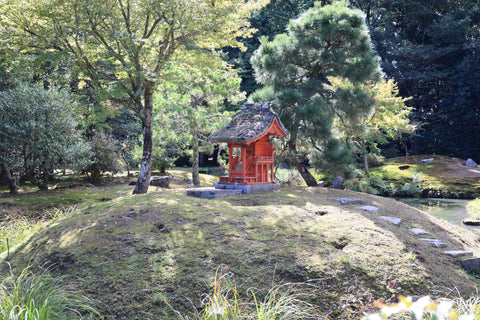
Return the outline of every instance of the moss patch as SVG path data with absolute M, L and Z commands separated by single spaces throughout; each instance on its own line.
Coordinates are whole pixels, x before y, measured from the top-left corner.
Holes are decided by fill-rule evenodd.
M 391 182 L 400 187 L 411 181 L 414 174 L 421 174 L 420 177 L 423 180 L 421 185 L 424 191 L 422 196 L 427 197 L 452 198 L 472 198 L 480 194 L 480 169 L 467 167 L 465 164 L 465 160 L 443 156 L 429 155 L 414 156 L 394 158 L 387 160 L 382 166 L 371 169 L 371 173 L 381 178 L 386 182 Z M 427 159 L 434 158 L 434 162 L 423 163 L 421 159 Z
M 211 291 L 217 269 L 222 265 L 234 274 L 237 287 L 241 293 L 253 287 L 265 292 L 275 284 L 287 282 L 307 282 L 305 288 L 311 300 L 333 318 L 361 315 L 365 306 L 371 307 L 375 299 L 389 300 L 392 292 L 408 295 L 447 295 L 455 287 L 463 294 L 473 293 L 478 281 L 461 270 L 458 261 L 448 256 L 440 254 L 441 250 L 421 242 L 409 230 L 413 227 L 428 230 L 452 249 L 469 249 L 480 255 L 478 238 L 466 231 L 458 232 L 455 227 L 437 220 L 413 208 L 393 200 L 341 190 L 296 187 L 281 189 L 275 192 L 210 200 L 185 196 L 185 190 L 176 188 L 155 190 L 145 195 L 125 195 L 107 202 L 97 202 L 78 210 L 71 216 L 56 219 L 16 249 L 9 259 L 15 269 L 30 265 L 40 268 L 54 264 L 58 273 L 74 275 L 82 281 L 83 288 L 97 304 L 105 319 L 175 319 L 175 314 L 162 300 L 166 298 L 173 308 L 185 314 L 196 308 L 201 309 L 202 295 Z M 332 199 L 339 197 L 359 197 L 365 199 L 366 204 L 380 207 L 380 214 L 369 213 L 354 206 L 342 206 Z M 398 227 L 380 219 L 380 215 L 395 216 L 404 220 Z

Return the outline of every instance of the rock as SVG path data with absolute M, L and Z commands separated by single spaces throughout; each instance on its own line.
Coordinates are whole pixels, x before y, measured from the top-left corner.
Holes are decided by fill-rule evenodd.
M 169 186 L 169 177 L 167 176 L 152 176 L 150 180 L 150 185 L 164 188 L 168 188 Z
M 319 181 L 318 184 L 319 187 L 324 187 L 325 181 Z
M 189 178 L 187 177 L 183 179 L 184 182 L 188 184 L 192 184 L 192 180 Z
M 337 189 L 341 189 L 345 188 L 343 186 L 343 178 L 341 177 L 337 177 L 334 179 L 333 188 Z
M 471 258 L 469 259 L 465 259 L 460 262 L 462 267 L 466 270 L 469 271 L 473 271 L 480 272 L 480 258 Z
M 127 184 L 131 186 L 136 185 L 137 181 L 131 181 Z
M 288 169 L 290 168 L 288 164 L 289 163 L 283 162 L 279 164 L 278 168 L 281 169 Z
M 474 168 L 477 166 L 477 163 L 473 160 L 470 158 L 468 160 L 467 158 L 466 165 L 466 166 Z
M 439 248 L 443 248 L 447 247 L 447 244 L 440 240 L 436 239 L 433 239 L 421 238 L 418 240 L 425 242 L 427 242 L 431 244 L 435 247 Z
M 422 229 L 418 228 L 412 228 L 410 231 L 416 235 L 423 235 L 428 234 L 430 233 Z
M 395 225 L 399 225 L 400 224 L 402 220 L 400 218 L 388 216 L 380 216 L 380 218 L 389 222 Z
M 473 254 L 474 253 L 470 251 L 456 250 L 452 250 L 450 251 L 444 251 L 444 255 L 445 254 L 449 255 L 453 257 L 472 256 Z
M 364 199 L 352 198 L 337 198 L 332 200 L 339 202 L 341 205 L 358 204 L 362 204 L 365 202 Z
M 461 220 L 463 221 L 461 222 L 466 225 L 476 226 L 480 226 L 480 220 L 466 218 L 466 219 Z
M 373 213 L 378 213 L 379 209 L 379 208 L 375 206 L 371 206 L 367 205 L 367 206 L 358 207 L 358 209 L 366 211 Z
M 434 160 L 434 158 L 428 158 L 430 159 L 426 159 L 420 160 L 424 163 L 427 163 L 435 161 Z

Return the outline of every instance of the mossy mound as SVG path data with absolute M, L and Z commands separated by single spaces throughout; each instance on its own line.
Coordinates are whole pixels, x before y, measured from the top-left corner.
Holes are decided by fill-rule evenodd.
M 396 187 L 400 187 L 407 183 L 411 182 L 413 174 L 419 174 L 422 181 L 421 186 L 423 189 L 422 197 L 453 198 L 462 198 L 469 199 L 480 195 L 480 168 L 473 168 L 466 166 L 466 161 L 461 159 L 444 156 L 432 155 L 401 157 L 389 159 L 381 166 L 371 169 L 371 173 L 381 178 L 386 182 L 394 183 Z M 435 159 L 430 162 L 422 162 L 423 159 Z
M 104 202 L 98 202 L 73 214 L 53 221 L 10 254 L 9 260 L 14 269 L 20 269 L 28 265 L 38 269 L 53 265 L 58 273 L 71 275 L 79 279 L 84 290 L 96 303 L 105 319 L 177 319 L 172 308 L 186 315 L 195 308 L 201 309 L 201 298 L 212 290 L 215 274 L 221 265 L 234 275 L 237 288 L 242 295 L 249 288 L 256 288 L 260 295 L 276 284 L 291 282 L 304 282 L 309 299 L 331 318 L 359 317 L 376 299 L 389 300 L 392 294 L 447 296 L 456 288 L 464 295 L 474 293 L 477 280 L 463 271 L 458 260 L 443 254 L 441 250 L 421 241 L 409 230 L 414 227 L 429 231 L 435 238 L 447 243 L 449 249 L 470 250 L 480 255 L 480 246 L 476 236 L 433 218 L 415 209 L 394 200 L 342 190 L 296 187 L 267 193 L 210 200 L 186 196 L 183 189 L 158 190 L 146 195 L 128 196 Z M 358 209 L 359 205 L 341 205 L 332 199 L 341 197 L 363 198 L 365 205 L 378 206 L 379 214 Z M 398 226 L 381 219 L 380 216 L 393 216 L 403 219 Z M 8 274 L 5 266 L 2 274 Z

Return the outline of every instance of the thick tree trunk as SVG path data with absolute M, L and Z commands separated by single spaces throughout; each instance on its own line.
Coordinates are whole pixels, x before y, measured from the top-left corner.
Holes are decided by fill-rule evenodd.
M 151 176 L 152 151 L 153 145 L 152 135 L 153 135 L 152 129 L 153 115 L 153 95 L 154 83 L 150 81 L 146 81 L 145 87 L 144 100 L 144 119 L 143 117 L 144 130 L 143 153 L 141 163 L 140 171 L 136 186 L 132 194 L 140 194 L 147 193 Z
M 194 137 L 192 160 L 192 179 L 194 186 L 200 186 L 199 167 L 199 145 L 198 140 Z
M 7 181 L 9 186 L 10 192 L 12 194 L 16 194 L 18 193 L 18 189 L 15 180 L 10 171 L 4 164 L 0 164 L 1 174 Z
M 307 185 L 308 186 L 317 187 L 318 185 L 317 181 L 316 180 L 305 165 L 296 158 L 297 151 L 296 148 L 296 141 L 297 133 L 294 131 L 290 131 L 290 138 L 288 144 L 288 146 L 290 153 L 294 155 L 293 158 L 294 163 L 297 169 L 301 175 Z

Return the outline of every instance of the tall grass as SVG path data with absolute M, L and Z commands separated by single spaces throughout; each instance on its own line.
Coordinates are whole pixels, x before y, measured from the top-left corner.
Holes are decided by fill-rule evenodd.
M 12 275 L 4 279 L 0 289 L 0 320 L 41 320 L 86 319 L 94 319 L 99 318 L 98 312 L 93 308 L 90 300 L 73 288 L 71 281 L 66 276 L 58 277 L 52 277 L 49 272 L 45 272 L 39 275 L 35 275 L 26 268 L 18 276 Z
M 176 311 L 179 320 L 228 320 L 239 319 L 262 320 L 293 320 L 322 319 L 315 307 L 303 300 L 306 294 L 301 294 L 297 289 L 304 284 L 293 284 L 291 283 L 275 286 L 266 293 L 263 299 L 259 299 L 260 293 L 252 289 L 247 290 L 247 296 L 243 299 L 238 291 L 233 277 L 231 273 L 226 273 L 219 275 L 217 273 L 212 293 L 203 299 L 203 307 L 200 311 L 196 310 L 189 315 L 184 315 Z

